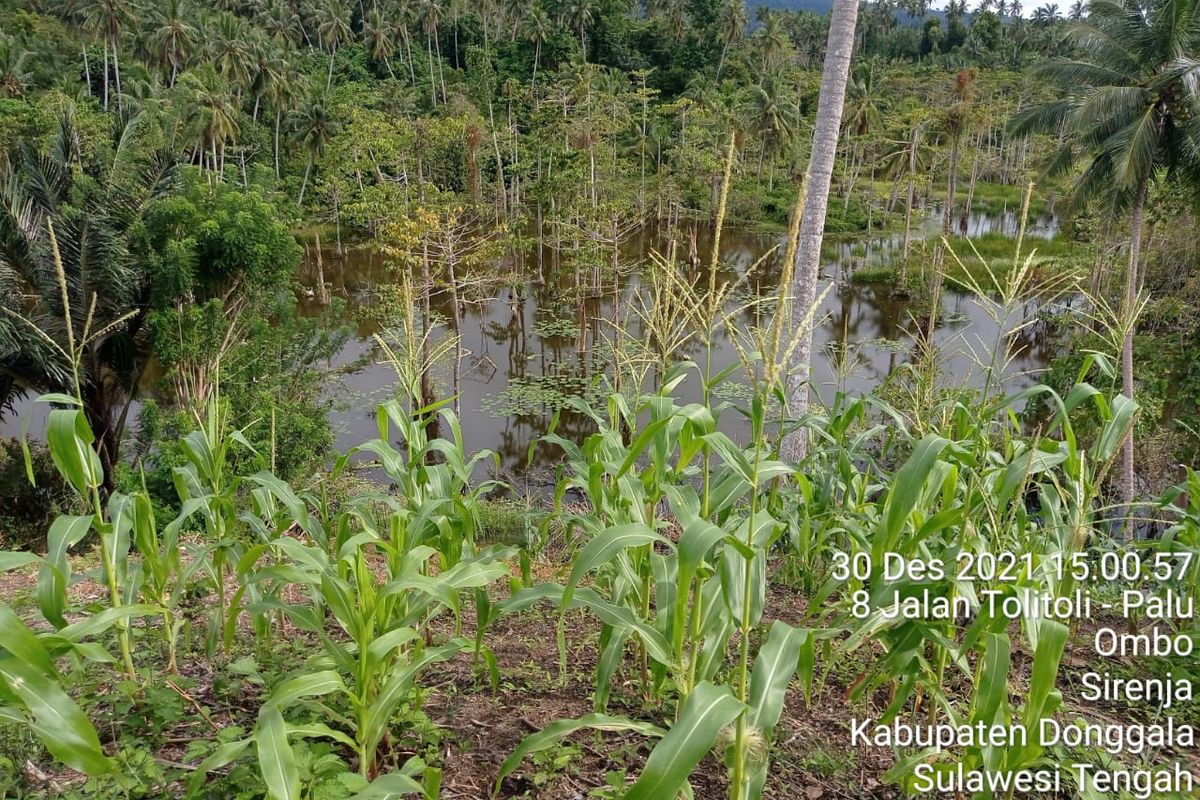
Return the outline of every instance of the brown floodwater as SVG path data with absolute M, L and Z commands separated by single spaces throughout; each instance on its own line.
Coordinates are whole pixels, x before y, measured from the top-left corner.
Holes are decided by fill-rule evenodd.
M 535 467 L 558 460 L 557 449 L 539 442 L 563 396 L 582 393 L 612 373 L 612 341 L 616 324 L 643 342 L 650 336 L 635 310 L 648 295 L 643 270 L 652 252 L 666 253 L 668 244 L 659 230 L 643 229 L 626 238 L 620 249 L 620 277 L 604 276 L 596 293 L 591 266 L 576 270 L 569 253 L 545 246 L 491 265 L 510 279 L 480 282 L 460 304 L 462 356 L 459 405 L 464 440 L 468 450 L 490 449 L 499 454 L 505 475 L 536 481 L 526 469 L 531 446 Z M 830 242 L 824 247 L 818 292 L 823 298 L 816 315 L 812 384 L 817 399 L 828 401 L 837 391 L 864 392 L 877 388 L 912 360 L 923 321 L 913 320 L 909 304 L 887 285 L 851 281 L 856 270 L 887 265 L 901 253 L 901 236 L 890 234 Z M 376 248 L 358 245 L 339 254 L 327 246 L 322 252 L 324 275 L 333 295 L 344 299 L 346 321 L 354 331 L 331 362 L 328 389 L 337 450 L 344 451 L 377 435 L 375 407 L 398 394 L 396 374 L 372 336 L 380 332 L 378 288 L 396 280 L 396 271 Z M 1055 354 L 1032 325 L 1008 336 L 1038 308 L 1030 301 L 1011 318 L 998 322 L 991 303 L 948 290 L 944 295 L 934 336 L 942 382 L 955 385 L 980 386 L 984 377 L 983 364 L 1005 336 L 1017 355 L 1002 370 L 1014 387 L 1032 382 Z M 741 307 L 758 297 L 773 297 L 777 289 L 786 241 L 782 235 L 726 230 L 721 239 L 718 282 L 737 284 L 729 308 Z M 34 435 L 44 430 L 45 407 L 26 399 L 0 425 L 0 435 L 17 436 L 27 415 Z M 1017 216 L 972 214 L 966 223 L 969 237 L 994 232 L 1015 235 Z M 316 252 L 309 250 L 301 270 L 303 314 L 325 313 L 313 297 Z M 714 373 L 739 359 L 725 329 L 716 331 L 711 361 Z M 450 298 L 444 290 L 432 299 L 437 334 L 445 334 L 454 324 Z M 562 413 L 557 431 L 576 440 L 588 434 L 588 422 L 578 414 Z M 689 236 L 685 232 L 677 250 L 687 279 L 707 286 L 706 269 L 688 266 Z M 452 359 L 444 359 L 433 372 L 438 397 L 452 395 Z M 735 406 L 745 395 L 745 381 L 736 371 L 718 394 Z M 737 312 L 739 326 L 768 324 L 771 304 Z M 745 435 L 743 416 L 731 407 L 723 413 L 721 427 L 737 439 Z M 929 238 L 941 232 L 937 209 L 913 231 L 913 239 Z M 1046 237 L 1056 232 L 1055 219 L 1046 217 L 1029 226 L 1027 237 Z M 693 373 L 680 389 L 683 400 L 699 399 L 699 377 Z M 708 230 L 696 232 L 696 250 L 705 262 L 712 246 Z M 694 340 L 674 357 L 705 361 L 702 347 Z M 587 287 L 582 310 L 572 299 L 577 278 Z
M 567 255 L 547 246 L 501 268 L 522 277 L 505 286 L 479 292 L 461 306 L 463 356 L 458 400 L 464 440 L 469 450 L 491 449 L 500 455 L 504 472 L 513 476 L 526 470 L 531 444 L 535 467 L 558 460 L 558 449 L 536 441 L 545 433 L 563 394 L 578 394 L 612 373 L 611 337 L 617 323 L 642 342 L 650 335 L 635 310 L 647 295 L 643 268 L 652 252 L 665 253 L 669 244 L 657 230 L 646 229 L 629 237 L 621 248 L 622 274 L 616 284 L 605 276 L 600 293 L 586 291 L 583 313 L 564 301 L 579 276 L 590 288 L 593 271 L 585 267 L 578 276 Z M 837 391 L 866 392 L 879 386 L 912 358 L 921 323 L 911 317 L 908 301 L 895 295 L 890 285 L 851 281 L 854 271 L 889 264 L 902 250 L 901 236 L 889 235 L 827 243 L 824 253 L 818 294 L 824 293 L 814 337 L 813 388 L 818 398 L 828 401 Z M 331 416 L 339 451 L 376 436 L 375 406 L 396 395 L 396 375 L 372 336 L 381 330 L 372 312 L 377 287 L 395 279 L 395 268 L 376 248 L 355 247 L 338 256 L 331 247 L 322 250 L 324 274 L 334 296 L 344 297 L 356 331 L 330 366 L 339 372 L 330 386 L 335 409 Z M 934 337 L 943 382 L 956 385 L 982 385 L 983 364 L 1003 337 L 1038 309 L 1032 301 L 1007 320 L 998 323 L 993 305 L 962 293 L 946 292 Z M 738 285 L 729 307 L 740 307 L 756 296 L 775 296 L 786 243 L 782 235 L 727 230 L 722 237 L 718 282 Z M 1054 355 L 1051 347 L 1039 343 L 1036 326 L 1029 326 L 1008 341 L 1017 354 L 1002 370 L 1014 387 L 1032 382 Z M 1018 219 L 1012 214 L 1000 216 L 971 215 L 968 234 L 1016 233 Z M 718 330 L 713 343 L 712 366 L 715 373 L 739 359 L 726 331 Z M 581 414 L 561 413 L 557 431 L 577 440 L 590 430 Z M 448 293 L 435 295 L 431 305 L 441 332 L 452 330 L 453 315 Z M 688 235 L 676 245 L 686 276 L 702 287 L 708 283 L 707 269 L 687 266 Z M 438 397 L 453 394 L 450 357 L 434 372 Z M 735 405 L 745 396 L 745 381 L 736 371 L 719 394 Z M 733 407 L 722 414 L 722 427 L 734 437 L 745 433 L 743 418 Z M 743 310 L 736 317 L 743 326 L 769 323 L 771 305 L 765 311 Z M 1046 237 L 1056 232 L 1055 220 L 1047 217 L 1028 227 L 1027 237 Z M 680 388 L 681 400 L 699 400 L 699 376 L 692 373 Z M 913 233 L 916 239 L 940 233 L 940 215 L 935 213 Z M 675 358 L 705 362 L 702 345 L 693 340 Z M 696 250 L 705 262 L 712 246 L 709 232 L 697 231 Z M 314 286 L 315 258 L 310 250 L 303 275 Z M 304 313 L 323 313 L 312 297 L 303 298 Z

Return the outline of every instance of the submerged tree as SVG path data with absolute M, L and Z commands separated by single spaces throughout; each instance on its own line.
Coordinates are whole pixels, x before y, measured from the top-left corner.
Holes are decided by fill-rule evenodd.
M 1200 4 L 1195 0 L 1093 0 L 1083 21 L 1072 23 L 1069 36 L 1079 55 L 1077 59 L 1052 61 L 1040 67 L 1042 73 L 1062 86 L 1063 98 L 1020 114 L 1014 127 L 1020 132 L 1039 130 L 1065 133 L 1066 139 L 1053 165 L 1062 170 L 1082 159 L 1084 163 L 1070 197 L 1075 208 L 1094 201 L 1114 216 L 1129 212 L 1131 228 L 1124 297 L 1124 335 L 1121 354 L 1123 393 L 1132 399 L 1135 391 L 1133 355 L 1134 316 L 1139 288 L 1139 261 L 1145 222 L 1146 200 L 1150 184 L 1159 179 L 1171 180 L 1185 173 L 1195 178 L 1200 141 L 1196 117 L 1200 71 Z M 1135 495 L 1134 444 L 1132 431 L 1123 443 L 1122 496 L 1128 514 Z

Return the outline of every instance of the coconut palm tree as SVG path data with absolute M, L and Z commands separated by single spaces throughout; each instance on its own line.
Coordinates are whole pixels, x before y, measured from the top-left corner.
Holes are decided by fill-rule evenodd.
M 307 185 L 314 162 L 323 155 L 326 144 L 336 134 L 340 127 L 339 123 L 335 120 L 320 99 L 313 97 L 302 107 L 292 114 L 289 121 L 294 140 L 307 152 L 308 160 L 298 198 L 298 204 L 302 205 Z
M 744 37 L 748 19 L 745 0 L 726 0 L 720 10 L 717 23 L 722 43 L 722 51 L 718 65 L 717 76 L 719 81 L 730 47 Z
M 326 92 L 330 90 L 336 54 L 339 47 L 352 39 L 352 33 L 348 20 L 348 15 L 338 0 L 328 0 L 317 7 L 315 15 L 317 35 L 322 45 L 328 50 L 330 55 L 326 86 Z
M 272 40 L 281 45 L 295 45 L 302 37 L 301 20 L 299 15 L 291 4 L 286 0 L 270 0 L 265 6 L 262 13 L 256 16 L 257 23 Z
M 549 38 L 553 31 L 553 24 L 549 16 L 538 2 L 534 2 L 529 8 L 524 19 L 525 36 L 534 46 L 535 50 L 532 77 L 532 84 L 536 85 L 541 50 L 544 43 Z
M 273 84 L 277 83 L 281 78 L 281 73 L 285 70 L 287 62 L 283 55 L 270 44 L 269 40 L 260 38 L 254 42 L 252 49 L 254 58 L 249 86 L 250 92 L 254 99 L 252 119 L 257 122 L 258 113 L 262 102 L 268 95 Z
M 566 9 L 565 20 L 577 32 L 582 52 L 586 61 L 587 55 L 586 29 L 593 23 L 596 8 L 594 0 L 572 0 Z
M 1196 114 L 1200 76 L 1200 3 L 1194 0 L 1092 0 L 1083 21 L 1069 23 L 1068 40 L 1078 54 L 1076 59 L 1051 61 L 1038 68 L 1041 75 L 1061 86 L 1062 98 L 1020 114 L 1015 123 L 1016 133 L 1040 130 L 1065 133 L 1065 142 L 1054 163 L 1061 168 L 1083 161 L 1069 199 L 1074 206 L 1095 202 L 1114 215 L 1128 212 L 1130 223 L 1129 259 L 1125 277 L 1124 299 L 1126 326 L 1121 355 L 1123 392 L 1131 399 L 1135 394 L 1132 317 L 1137 304 L 1140 251 L 1144 230 L 1147 193 L 1153 181 L 1195 176 L 1200 139 Z M 1127 514 L 1136 494 L 1133 432 L 1124 442 L 1121 491 Z
M 239 128 L 237 120 L 238 108 L 228 91 L 228 86 L 211 63 L 189 70 L 183 74 L 180 84 L 189 93 L 189 129 L 196 142 L 194 150 L 194 158 L 203 169 L 206 156 L 209 160 L 210 175 L 214 174 L 219 178 L 223 177 L 224 154 L 227 143 L 237 135 Z
M 180 69 L 184 68 L 198 47 L 198 30 L 187 21 L 184 0 L 166 0 L 162 7 L 156 10 L 152 28 L 147 41 L 147 50 L 151 59 L 159 64 L 168 75 L 168 85 L 174 87 Z
M 792 46 L 791 41 L 782 25 L 782 15 L 777 12 L 771 12 L 765 16 L 762 26 L 755 34 L 754 39 L 760 49 L 762 58 L 762 69 L 764 73 L 773 72 L 782 64 Z
M 294 110 L 295 105 L 303 95 L 304 85 L 304 77 L 290 61 L 281 58 L 281 62 L 273 73 L 272 79 L 265 88 L 265 96 L 274 111 L 273 140 L 273 155 L 275 174 L 277 180 L 281 177 L 280 162 L 280 140 L 283 120 Z
M 832 11 L 805 190 L 804 208 L 800 224 L 799 237 L 794 263 L 791 267 L 793 284 L 792 327 L 801 326 L 798 344 L 793 353 L 789 371 L 789 412 L 798 418 L 808 412 L 808 373 L 812 347 L 813 318 L 817 276 L 831 181 L 835 163 L 858 12 L 858 0 L 835 0 Z M 803 429 L 788 432 L 781 444 L 781 453 L 784 458 L 799 460 L 807 454 L 807 440 Z
M 211 37 L 211 60 L 218 73 L 239 97 L 245 89 L 249 87 L 256 59 L 252 39 L 253 32 L 245 21 L 231 13 L 225 11 L 216 19 L 216 25 Z
M 118 52 L 122 31 L 136 23 L 136 13 L 139 8 L 132 0 L 84 0 L 81 9 L 84 22 L 91 33 L 102 41 L 104 50 L 104 108 L 107 109 L 109 104 L 109 53 L 111 53 L 116 90 L 120 106 L 121 78 Z
M 379 8 L 372 9 L 366 20 L 364 20 L 362 33 L 363 43 L 373 59 L 377 62 L 382 61 L 385 65 L 391 78 L 395 80 L 395 75 L 390 62 L 390 58 L 396 51 L 395 26 L 385 19 Z
M 437 88 L 433 69 L 435 48 L 437 53 L 438 73 L 441 77 L 441 96 L 444 104 L 447 100 L 438 33 L 444 11 L 441 0 L 423 0 L 421 8 L 421 16 L 427 40 L 427 50 L 433 105 L 437 104 Z
M 748 120 L 752 131 L 760 138 L 761 146 L 758 168 L 761 174 L 764 156 L 768 161 L 770 172 L 769 187 L 773 188 L 775 162 L 779 154 L 790 148 L 795 140 L 795 133 L 799 123 L 799 114 L 792 89 L 784 80 L 769 73 L 749 89 L 747 101 L 744 108 L 744 118 Z

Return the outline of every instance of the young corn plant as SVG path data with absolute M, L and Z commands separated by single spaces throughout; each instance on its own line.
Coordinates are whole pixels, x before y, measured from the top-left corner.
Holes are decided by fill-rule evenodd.
M 846 532 L 841 544 L 851 560 L 865 554 L 872 570 L 864 580 L 857 574 L 844 581 L 840 625 L 849 635 L 840 645 L 848 653 L 871 641 L 885 650 L 853 683 L 850 698 L 861 698 L 883 684 L 891 687 L 890 703 L 879 720 L 884 723 L 903 713 L 925 714 L 931 723 L 943 714 L 954 724 L 1024 719 L 1033 733 L 1061 700 L 1053 687 L 1070 628 L 1059 620 L 1022 616 L 1021 623 L 1033 660 L 1033 678 L 1023 703 L 1012 703 L 1007 687 L 1012 659 L 1008 628 L 1013 620 L 993 612 L 1003 600 L 1031 589 L 1055 598 L 1074 591 L 1071 575 L 1051 566 L 1072 563 L 1072 556 L 1106 536 L 1097 521 L 1104 475 L 1113 463 L 1136 412 L 1136 405 L 1120 395 L 1111 402 L 1090 385 L 1080 383 L 1063 399 L 1046 386 L 1035 386 L 985 408 L 958 406 L 945 417 L 950 421 L 941 433 L 929 433 L 914 444 L 910 456 L 889 480 L 883 498 L 846 516 Z M 997 417 L 1016 423 L 1009 407 L 1023 399 L 1048 395 L 1057 412 L 1036 437 L 990 436 L 993 447 L 981 448 L 976 431 Z M 1045 756 L 1037 739 L 1023 747 L 968 749 L 965 764 L 1000 771 L 1022 770 Z M 887 614 L 899 601 L 924 595 L 955 602 L 963 598 L 972 610 L 969 616 L 946 621 Z M 964 577 L 959 571 L 961 554 L 971 563 L 984 563 L 1003 551 L 1030 554 L 1015 575 Z M 948 566 L 945 576 L 909 575 L 885 580 L 882 566 L 887 555 L 907 561 L 938 559 Z M 1077 439 L 1072 421 L 1089 407 L 1098 424 L 1095 440 L 1085 448 Z M 955 668 L 970 684 L 967 709 L 961 709 L 947 685 L 946 670 Z M 905 775 L 919 761 L 946 757 L 926 751 L 903 760 L 890 775 Z M 835 589 L 832 580 L 816 598 L 822 603 Z M 994 602 L 982 602 L 984 589 L 997 594 Z
M 115 764 L 103 751 L 96 731 L 87 716 L 63 688 L 63 680 L 55 661 L 65 656 L 101 660 L 111 660 L 102 648 L 82 640 L 105 633 L 119 617 L 108 612 L 46 633 L 36 633 L 26 626 L 9 605 L 0 601 L 0 722 L 28 729 L 39 739 L 54 758 L 67 766 L 91 776 L 115 774 Z M 39 557 L 26 553 L 0 552 L 0 573 L 37 562 Z
M 495 484 L 469 489 L 472 470 L 488 453 L 468 458 L 463 451 L 457 418 L 444 408 L 440 415 L 453 440 L 426 438 L 427 417 L 415 422 L 395 401 L 379 408 L 379 436 L 336 460 L 335 477 L 356 453 L 374 454 L 395 483 L 401 495 L 362 495 L 334 507 L 327 498 L 298 493 L 268 472 L 250 477 L 254 512 L 241 518 L 266 546 L 255 546 L 243 557 L 262 561 L 248 575 L 246 586 L 275 588 L 252 592 L 251 613 L 264 617 L 279 612 L 293 627 L 311 634 L 321 643 L 319 652 L 273 688 L 261 710 L 253 735 L 220 748 L 197 769 L 200 774 L 219 768 L 255 749 L 271 798 L 297 797 L 299 780 L 290 741 L 305 737 L 323 737 L 345 745 L 356 754 L 360 771 L 378 794 L 424 791 L 414 777 L 425 768 L 418 759 L 384 774 L 394 721 L 401 708 L 413 699 L 423 670 L 472 649 L 481 658 L 483 631 L 490 616 L 486 587 L 509 576 L 506 548 L 475 549 L 474 538 L 479 493 Z M 461 637 L 464 600 L 474 596 L 480 629 L 472 639 Z M 435 645 L 434 620 L 448 612 L 453 616 L 453 636 Z M 324 719 L 320 722 L 288 722 L 302 707 Z M 299 588 L 307 598 L 305 602 L 285 602 L 283 588 Z M 399 432 L 404 452 L 391 444 L 394 432 Z
M 731 797 L 746 800 L 763 796 L 769 748 L 788 686 L 799 669 L 805 687 L 811 682 L 815 634 L 775 620 L 760 647 L 753 645 L 764 612 L 767 554 L 784 528 L 766 504 L 768 485 L 791 474 L 791 469 L 770 457 L 761 431 L 767 415 L 762 402 L 751 405 L 752 445 L 744 449 L 716 429 L 712 413 L 704 404 L 677 405 L 672 397 L 690 364 L 668 373 L 662 389 L 627 407 L 621 394 L 610 397 L 608 420 L 581 404 L 600 429 L 579 446 L 550 435 L 567 453 L 568 473 L 559 488 L 560 497 L 569 486 L 583 493 L 593 510 L 571 518 L 589 537 L 575 559 L 565 586 L 544 585 L 518 594 L 504 606 L 510 611 L 547 597 L 558 600 L 561 612 L 584 606 L 601 620 L 601 655 L 596 674 L 596 713 L 576 720 L 563 720 L 526 739 L 501 770 L 501 778 L 517 768 L 522 757 L 584 727 L 637 731 L 661 739 L 626 797 L 670 797 L 686 788 L 688 776 L 703 755 L 717 745 L 725 754 L 730 771 Z M 610 683 L 632 638 L 638 645 L 634 661 L 647 696 L 661 700 L 672 687 L 679 698 L 667 729 L 604 713 Z M 716 456 L 707 488 L 697 489 L 704 447 Z M 707 515 L 700 492 L 709 492 Z M 627 445 L 620 426 L 629 432 Z
M 242 528 L 238 520 L 238 501 L 242 478 L 232 473 L 232 457 L 235 444 L 253 454 L 253 449 L 241 431 L 229 431 L 218 388 L 207 404 L 203 417 L 197 416 L 199 428 L 184 436 L 180 443 L 187 462 L 173 470 L 173 478 L 184 516 L 197 515 L 203 524 L 205 545 L 202 550 L 192 552 L 193 563 L 199 564 L 212 583 L 216 596 L 216 603 L 209 617 L 206 643 L 210 655 L 219 648 L 228 654 L 232 647 L 245 590 L 239 579 L 246 550 Z

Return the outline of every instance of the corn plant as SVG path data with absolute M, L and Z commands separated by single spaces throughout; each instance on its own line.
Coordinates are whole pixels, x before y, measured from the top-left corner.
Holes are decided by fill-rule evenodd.
M 1011 660 L 1008 618 L 991 612 L 996 606 L 979 600 L 985 588 L 1005 597 L 1032 588 L 1053 598 L 1073 591 L 1071 572 L 1051 569 L 1052 564 L 1071 563 L 1073 554 L 1095 545 L 1105 532 L 1097 522 L 1101 486 L 1137 411 L 1135 404 L 1120 395 L 1111 402 L 1090 385 L 1080 383 L 1063 399 L 1046 386 L 1035 386 L 993 405 L 973 409 L 960 405 L 949 413 L 945 436 L 930 432 L 912 445 L 910 456 L 889 480 L 883 498 L 846 514 L 842 545 L 849 554 L 869 554 L 870 576 L 853 575 L 843 584 L 841 625 L 849 634 L 840 647 L 849 653 L 869 641 L 881 644 L 885 652 L 853 682 L 850 697 L 858 699 L 882 685 L 891 686 L 890 702 L 880 721 L 885 722 L 909 709 L 916 715 L 925 704 L 930 722 L 942 713 L 954 724 L 1024 719 L 1033 731 L 1061 702 L 1054 686 L 1069 628 L 1056 620 L 1023 617 L 1022 628 L 1034 658 L 1032 684 L 1021 705 L 1011 702 L 1006 688 Z M 1048 395 L 1057 412 L 1034 438 L 1011 435 L 992 438 L 993 447 L 982 447 L 975 432 L 1020 399 Z M 965 598 L 973 612 L 968 620 L 894 618 L 885 613 L 897 599 L 924 594 L 945 599 Z M 1027 746 L 967 750 L 964 763 L 993 770 L 1024 769 L 1045 756 L 1036 740 Z M 966 552 L 977 560 L 1006 551 L 1029 554 L 1016 575 L 971 580 L 958 574 L 959 555 Z M 881 566 L 887 554 L 909 561 L 938 559 L 948 567 L 942 576 L 907 575 L 885 580 Z M 961 713 L 946 689 L 946 669 L 957 669 L 972 686 L 968 711 Z M 1095 440 L 1086 448 L 1077 439 L 1072 421 L 1089 406 L 1099 424 Z M 903 760 L 890 774 L 898 776 L 920 760 L 936 757 L 931 751 Z M 832 580 L 815 599 L 822 603 L 835 588 Z
M 299 493 L 268 472 L 249 477 L 253 510 L 241 518 L 260 541 L 244 553 L 242 561 L 256 561 L 244 580 L 251 614 L 261 619 L 278 611 L 296 628 L 313 635 L 321 644 L 318 653 L 274 687 L 262 708 L 253 735 L 218 749 L 200 768 L 201 773 L 223 766 L 254 748 L 272 798 L 291 798 L 299 791 L 290 740 L 310 736 L 330 738 L 355 752 L 362 776 L 376 780 L 371 791 L 400 793 L 422 790 L 413 777 L 421 765 L 415 760 L 396 772 L 381 775 L 383 744 L 390 739 L 392 722 L 402 705 L 411 699 L 424 669 L 468 649 L 480 655 L 484 630 L 492 608 L 485 591 L 489 585 L 508 576 L 507 548 L 475 549 L 475 503 L 492 482 L 470 490 L 471 472 L 489 453 L 466 458 L 456 417 L 445 408 L 440 412 L 453 440 L 428 439 L 424 432 L 429 420 L 415 421 L 395 401 L 379 408 L 380 437 L 355 449 L 335 463 L 335 477 L 358 452 L 376 456 L 400 491 L 400 495 L 362 495 L 335 507 L 326 497 Z M 480 624 L 473 640 L 461 637 L 464 599 L 474 596 Z M 454 636 L 435 646 L 432 622 L 448 611 L 454 618 Z M 329 721 L 320 723 L 289 723 L 283 715 L 305 705 Z M 304 603 L 284 602 L 281 587 L 300 587 L 308 597 Z M 404 453 L 391 444 L 393 425 L 400 432 Z
M 81 624 L 65 625 L 52 633 L 34 634 L 7 604 L 0 602 L 0 722 L 26 727 L 34 733 L 56 759 L 72 768 L 93 776 L 112 773 L 115 765 L 103 752 L 96 732 L 88 718 L 62 687 L 62 678 L 55 664 L 56 659 L 73 651 L 86 657 L 105 658 L 105 652 L 80 641 L 83 637 L 100 634 L 113 625 L 115 617 L 110 614 L 100 621 L 88 620 Z M 0 573 L 36 562 L 38 558 L 32 554 L 0 552 Z
M 97 581 L 107 588 L 110 607 L 115 610 L 130 604 L 134 598 L 128 578 L 131 518 L 126 514 L 125 497 L 115 494 L 109 498 L 107 509 L 100 498 L 103 476 L 100 460 L 92 446 L 94 436 L 80 408 L 81 400 L 63 395 L 44 395 L 39 400 L 69 407 L 53 409 L 49 414 L 47 440 L 55 466 L 82 504 L 93 512 L 88 516 L 64 516 L 53 522 L 48 537 L 48 556 L 41 568 L 38 583 L 38 600 L 43 616 L 56 628 L 66 627 L 67 592 L 72 576 L 67 553 L 92 530 L 99 534 L 101 565 Z M 128 617 L 120 617 L 116 623 L 118 640 L 124 667 L 128 676 L 136 676 L 132 653 L 132 636 Z
M 717 429 L 713 412 L 703 404 L 677 405 L 672 396 L 691 364 L 669 372 L 660 391 L 628 407 L 622 394 L 610 396 L 607 419 L 581 403 L 577 407 L 592 418 L 599 430 L 577 446 L 552 434 L 548 438 L 566 451 L 568 468 L 557 494 L 571 487 L 583 493 L 592 506 L 590 513 L 568 517 L 587 537 L 564 586 L 544 585 L 520 592 L 503 606 L 511 611 L 541 599 L 557 599 L 561 612 L 584 606 L 601 620 L 601 653 L 595 676 L 596 714 L 573 721 L 562 721 L 527 739 L 501 771 L 515 769 L 522 756 L 582 727 L 630 729 L 661 738 L 627 797 L 669 797 L 683 789 L 698 759 L 720 742 L 724 745 L 731 774 L 731 797 L 761 798 L 767 767 L 767 753 L 788 685 L 798 669 L 809 683 L 815 638 L 813 633 L 774 621 L 755 656 L 751 637 L 763 619 L 768 551 L 784 529 L 765 502 L 770 483 L 791 473 L 791 468 L 768 457 L 762 434 L 766 405 L 753 402 L 751 447 L 741 448 Z M 668 687 L 679 694 L 673 725 L 666 729 L 648 729 L 634 721 L 605 714 L 609 685 L 630 639 L 637 643 L 637 663 L 645 696 L 662 699 Z M 716 457 L 710 481 L 699 482 L 705 449 Z M 674 752 L 684 736 L 694 760 Z M 737 651 L 729 653 L 736 632 Z M 665 535 L 674 526 L 677 538 Z
M 1175 578 L 1182 595 L 1192 598 L 1193 602 L 1200 602 L 1200 473 L 1190 468 L 1186 472 L 1185 481 L 1169 493 L 1162 505 L 1163 509 L 1174 521 L 1159 540 L 1154 540 L 1153 545 L 1166 551 L 1191 553 L 1191 564 Z
M 231 593 L 228 582 L 231 572 L 240 577 L 237 566 L 243 562 L 245 548 L 238 521 L 237 502 L 242 479 L 233 473 L 231 464 L 234 446 L 238 445 L 252 453 L 253 449 L 241 431 L 228 431 L 218 388 L 207 404 L 203 416 L 197 415 L 199 427 L 180 440 L 186 462 L 173 470 L 173 478 L 184 516 L 197 515 L 203 524 L 205 544 L 203 552 L 193 552 L 193 562 L 201 567 L 214 586 L 217 603 L 210 615 L 206 642 L 210 654 L 219 647 L 227 653 L 232 647 L 236 624 L 244 592 L 238 584 Z

